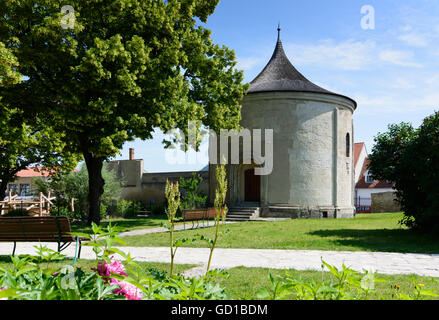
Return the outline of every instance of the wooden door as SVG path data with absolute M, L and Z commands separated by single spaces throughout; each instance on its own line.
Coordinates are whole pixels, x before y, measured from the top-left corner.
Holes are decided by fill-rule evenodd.
M 254 174 L 254 169 L 250 169 L 245 171 L 245 201 L 248 202 L 260 202 L 260 191 L 261 181 L 260 176 Z

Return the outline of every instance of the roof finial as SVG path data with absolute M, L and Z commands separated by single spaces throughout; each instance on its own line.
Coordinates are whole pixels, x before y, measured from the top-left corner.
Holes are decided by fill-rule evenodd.
M 280 40 L 280 34 L 281 28 L 280 27 L 280 23 L 279 21 L 277 30 L 278 32 L 278 40 Z

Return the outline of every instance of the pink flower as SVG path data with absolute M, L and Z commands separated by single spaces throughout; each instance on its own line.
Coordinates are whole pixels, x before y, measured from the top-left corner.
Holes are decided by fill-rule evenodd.
M 125 269 L 123 265 L 120 261 L 115 260 L 110 263 L 112 264 L 107 264 L 107 271 L 111 273 L 109 274 L 115 274 L 127 276 L 126 272 L 125 274 Z
M 143 296 L 142 292 L 135 286 L 132 284 L 128 282 L 124 281 L 119 281 L 115 279 L 111 279 L 111 284 L 117 284 L 121 287 L 112 291 L 116 294 L 121 294 L 125 296 L 128 300 L 141 300 Z
M 114 260 L 113 261 L 113 257 L 111 257 L 112 260 L 110 264 L 105 261 L 101 261 L 99 262 L 96 270 L 98 271 L 99 275 L 100 275 L 105 278 L 106 282 L 110 278 L 111 274 L 115 274 L 120 275 L 127 276 L 126 272 L 125 274 L 125 269 L 123 265 L 120 261 Z
M 112 273 L 113 274 L 121 275 L 126 277 L 125 269 L 123 265 L 120 261 L 114 260 L 111 256 L 111 263 L 107 263 L 106 261 L 101 261 L 99 262 L 96 270 L 99 275 L 103 277 L 106 283 L 110 282 L 112 284 L 118 284 L 119 288 L 115 289 L 113 293 L 123 295 L 129 300 L 140 300 L 143 296 L 141 291 L 137 287 L 126 281 L 118 281 L 117 279 L 111 278 Z

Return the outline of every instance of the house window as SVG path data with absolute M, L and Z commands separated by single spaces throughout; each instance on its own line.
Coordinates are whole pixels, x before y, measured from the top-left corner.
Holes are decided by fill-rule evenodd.
M 22 196 L 26 196 L 30 194 L 30 184 L 20 184 L 20 195 Z
M 375 178 L 374 180 L 370 172 L 368 170 L 365 175 L 365 182 L 368 183 L 373 183 L 375 182 Z
M 350 135 L 348 132 L 346 135 L 346 157 L 350 157 Z
M 10 191 L 12 194 L 13 195 L 18 193 L 18 185 L 16 184 L 9 184 L 8 191 Z

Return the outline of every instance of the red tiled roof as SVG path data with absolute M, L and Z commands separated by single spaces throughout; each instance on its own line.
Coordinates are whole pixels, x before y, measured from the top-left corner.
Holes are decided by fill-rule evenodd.
M 20 171 L 15 175 L 18 177 L 25 178 L 42 177 L 46 177 L 50 176 L 50 171 L 46 170 L 45 171 L 43 167 L 27 167 L 29 168 Z M 73 172 L 78 172 L 80 171 L 75 169 Z
M 29 168 L 19 171 L 16 176 L 19 177 L 47 177 L 51 174 L 47 171 L 43 170 L 43 168 L 41 167 L 29 167 Z
M 365 174 L 368 169 L 368 164 L 369 166 L 370 161 L 367 157 L 364 162 L 360 177 L 358 183 L 356 184 L 356 188 L 362 189 L 369 188 L 391 188 L 395 185 L 391 182 L 390 184 L 385 181 L 377 180 L 375 182 L 371 183 L 367 183 L 365 179 Z

